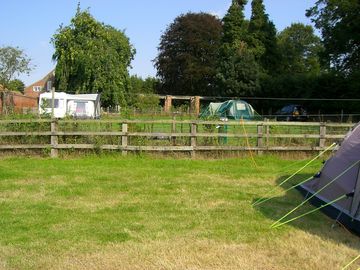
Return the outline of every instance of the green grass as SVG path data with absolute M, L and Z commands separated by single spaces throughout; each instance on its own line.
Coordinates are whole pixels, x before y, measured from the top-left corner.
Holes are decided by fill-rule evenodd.
M 356 256 L 360 248 L 359 239 L 341 228 L 331 229 L 332 221 L 319 212 L 276 230 L 268 229 L 274 221 L 302 201 L 302 197 L 295 191 L 284 194 L 279 187 L 277 197 L 259 207 L 252 207 L 250 203 L 263 195 L 282 178 L 299 168 L 306 160 L 290 167 L 295 161 L 266 156 L 257 158 L 255 167 L 250 159 L 199 160 L 171 159 L 148 157 L 89 156 L 75 159 L 6 158 L 0 159 L 0 269 L 226 269 L 325 269 L 338 269 Z M 297 180 L 314 173 L 321 166 L 318 161 L 313 167 L 309 167 Z M 302 211 L 309 210 L 312 206 L 306 206 Z M 339 256 L 331 256 L 335 251 Z

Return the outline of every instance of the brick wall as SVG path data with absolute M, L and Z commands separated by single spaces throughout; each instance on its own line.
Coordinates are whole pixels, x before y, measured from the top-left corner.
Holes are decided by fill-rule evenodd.
M 0 112 L 6 113 L 11 112 L 22 113 L 28 111 L 26 110 L 37 111 L 38 105 L 38 98 L 34 97 L 30 97 L 23 95 L 20 93 L 9 91 L 3 91 L 1 92 L 0 93 Z M 3 105 L 5 105 L 4 109 Z

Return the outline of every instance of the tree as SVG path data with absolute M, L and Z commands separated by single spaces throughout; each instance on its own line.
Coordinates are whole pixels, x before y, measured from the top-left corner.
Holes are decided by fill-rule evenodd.
M 5 89 L 9 88 L 9 84 L 14 78 L 14 77 L 23 73 L 29 74 L 33 68 L 30 64 L 31 60 L 22 50 L 17 47 L 12 47 L 8 46 L 6 47 L 0 47 L 0 83 L 3 87 Z
M 231 44 L 225 44 L 222 49 L 222 58 L 219 64 L 219 73 L 217 74 L 219 90 L 218 94 L 222 96 L 238 97 L 243 96 L 252 96 L 259 87 L 259 67 L 256 62 L 253 54 L 247 47 L 247 43 L 239 41 Z
M 278 36 L 279 48 L 282 54 L 282 73 L 292 74 L 307 73 L 319 74 L 321 68 L 319 55 L 323 49 L 320 38 L 315 35 L 312 26 L 299 23 L 294 23 L 289 27 L 285 28 Z
M 10 81 L 8 85 L 8 89 L 10 90 L 17 91 L 23 93 L 24 91 L 25 86 L 24 82 L 18 79 L 13 79 L 15 80 Z
M 232 4 L 223 19 L 223 35 L 219 58 L 217 78 L 218 80 L 218 94 L 225 96 L 235 96 L 252 95 L 257 89 L 259 85 L 259 66 L 255 59 L 254 52 L 249 48 L 248 44 L 249 38 L 247 28 L 248 30 L 248 23 L 245 19 L 243 12 L 246 1 L 242 0 L 233 0 Z
M 159 105 L 159 98 L 156 94 L 159 83 L 158 79 L 152 77 L 148 77 L 145 79 L 135 75 L 130 76 L 130 85 L 131 89 L 127 98 L 130 106 L 135 108 L 140 111 L 145 112 L 153 111 L 158 109 Z
M 318 0 L 313 7 L 308 10 L 306 15 L 311 18 L 317 28 L 321 30 L 322 37 L 325 50 L 322 55 L 329 65 L 333 66 L 337 70 L 342 72 L 349 73 L 360 70 L 360 62 L 360 4 L 359 0 Z
M 157 72 L 162 84 L 162 93 L 189 95 L 210 95 L 214 93 L 215 83 L 214 78 L 216 74 L 216 67 L 221 37 L 221 21 L 214 16 L 204 13 L 186 13 L 188 14 L 178 16 L 161 37 L 161 41 L 158 49 L 159 53 L 157 57 L 154 61 Z
M 245 18 L 243 10 L 248 0 L 232 0 L 232 3 L 222 21 L 223 23 L 223 34 L 222 43 L 231 44 L 238 41 L 242 41 L 247 42 L 247 34 L 248 22 Z
M 145 79 L 136 75 L 132 75 L 131 77 L 130 75 L 131 93 L 134 94 L 152 94 L 157 93 L 158 87 L 159 82 L 158 79 L 152 77 L 148 77 Z
M 88 10 L 82 12 L 78 6 L 75 17 L 71 19 L 71 24 L 65 27 L 61 26 L 53 36 L 52 41 L 55 48 L 55 52 L 52 59 L 57 62 L 55 70 L 56 79 L 55 84 L 56 88 L 66 92 L 74 93 L 101 93 L 102 105 L 107 106 L 126 105 L 126 96 L 129 89 L 129 81 L 128 68 L 135 52 L 124 32 L 118 30 L 113 27 L 97 21 L 92 17 Z
M 272 74 L 278 72 L 279 54 L 277 46 L 276 29 L 274 24 L 269 19 L 268 14 L 265 13 L 265 7 L 262 0 L 252 0 L 252 13 L 250 21 L 248 30 L 249 34 L 249 46 L 253 52 L 256 60 L 260 65 L 265 73 Z

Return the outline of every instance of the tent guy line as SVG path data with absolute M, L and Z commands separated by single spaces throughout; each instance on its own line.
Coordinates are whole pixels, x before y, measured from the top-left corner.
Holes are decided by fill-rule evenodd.
M 317 159 L 327 152 L 338 144 L 334 143 L 327 148 L 316 156 L 302 167 L 294 173 L 279 184 L 267 192 L 264 196 L 253 203 L 252 206 L 260 205 L 261 204 L 266 201 L 268 201 L 268 199 L 265 199 L 265 197 L 273 193 L 273 191 L 277 188 L 281 186 L 287 182 L 304 169 Z M 310 180 L 309 178 L 308 180 Z
M 307 212 L 298 216 L 281 223 L 279 223 L 276 225 L 271 228 L 277 228 L 284 225 L 301 218 L 324 208 L 327 206 L 334 204 L 334 203 L 339 201 L 345 198 L 349 198 L 349 194 L 345 194 L 332 201 L 317 208 Z
M 360 254 L 345 266 L 340 270 L 345 270 L 349 268 L 353 263 L 359 259 L 360 259 Z M 358 270 L 360 269 L 359 267 Z
M 321 188 L 316 192 L 309 197 L 293 209 L 286 214 L 271 225 L 270 227 L 273 228 L 283 220 L 298 209 L 306 203 L 308 202 L 322 191 L 328 187 L 340 178 L 357 165 L 359 164 L 360 160 L 358 160 L 355 162 L 344 171 L 337 176 L 332 180 Z

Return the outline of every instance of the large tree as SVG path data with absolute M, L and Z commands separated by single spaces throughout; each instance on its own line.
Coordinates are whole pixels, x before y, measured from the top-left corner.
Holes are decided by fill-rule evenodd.
M 223 19 L 223 35 L 222 42 L 224 43 L 231 44 L 235 42 L 242 41 L 247 42 L 248 37 L 247 34 L 248 22 L 245 18 L 244 14 L 244 10 L 247 0 L 232 0 L 232 3 Z
M 359 0 L 318 0 L 313 7 L 307 11 L 307 16 L 311 17 L 317 28 L 321 30 L 321 32 L 325 49 L 323 55 L 324 59 L 332 66 L 338 70 L 347 73 L 360 70 L 360 4 Z
M 265 7 L 262 0 L 252 0 L 252 12 L 248 30 L 249 34 L 249 40 L 248 42 L 250 47 L 254 53 L 255 58 L 262 68 L 263 72 L 270 74 L 275 74 L 278 70 L 278 62 L 279 54 L 277 46 L 276 31 L 275 25 L 270 20 L 268 15 L 265 11 Z
M 215 84 L 214 79 L 216 72 L 216 66 L 221 37 L 221 21 L 214 16 L 204 13 L 186 13 L 188 14 L 178 16 L 168 27 L 163 35 L 158 49 L 159 53 L 157 57 L 154 61 L 157 69 L 157 74 L 161 80 L 163 93 L 189 95 L 213 95 Z
M 55 52 L 53 58 L 57 63 L 55 71 L 56 79 L 55 85 L 57 89 L 67 92 L 84 93 L 101 93 L 102 104 L 105 106 L 125 105 L 129 81 L 128 68 L 135 52 L 124 32 L 118 30 L 111 26 L 99 22 L 95 20 L 88 10 L 82 11 L 78 8 L 76 15 L 72 18 L 70 26 L 61 26 L 54 35 L 52 41 L 55 48 Z
M 30 63 L 31 59 L 25 54 L 23 50 L 22 50 L 17 47 L 13 47 L 7 46 L 5 47 L 0 47 L 0 85 L 2 85 L 4 89 L 10 89 L 11 83 L 17 75 L 24 73 L 28 74 L 33 69 Z
M 227 13 L 223 19 L 223 35 L 219 58 L 217 78 L 218 80 L 218 94 L 224 96 L 237 96 L 252 95 L 257 89 L 259 85 L 259 66 L 256 61 L 253 50 L 249 47 L 248 22 L 245 18 L 244 13 L 245 0 L 233 0 L 231 5 Z
M 306 73 L 319 74 L 320 70 L 320 60 L 319 55 L 323 49 L 320 38 L 314 34 L 312 26 L 299 23 L 293 23 L 292 25 L 286 28 L 281 32 L 279 33 L 278 38 L 279 48 L 281 52 L 281 73 L 292 74 Z

